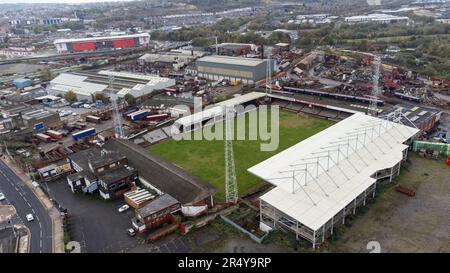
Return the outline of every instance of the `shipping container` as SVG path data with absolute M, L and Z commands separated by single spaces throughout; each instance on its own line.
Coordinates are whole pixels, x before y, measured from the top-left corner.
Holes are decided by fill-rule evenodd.
M 86 126 L 87 125 L 83 122 L 75 121 L 77 122 L 75 122 L 72 124 L 74 128 L 81 129 L 85 128 Z
M 43 130 L 45 127 L 43 123 L 41 122 L 36 124 L 35 123 L 34 128 L 36 130 Z
M 64 135 L 61 133 L 53 130 L 49 130 L 45 133 L 49 136 L 55 139 L 60 139 L 64 138 Z
M 94 135 L 96 132 L 95 128 L 90 128 L 88 129 L 74 133 L 73 132 L 72 136 L 74 140 L 78 140 L 84 138 Z
M 157 121 L 164 120 L 168 118 L 169 118 L 169 114 L 157 114 L 153 115 L 149 115 L 144 117 L 143 119 L 149 121 Z
M 36 133 L 36 136 L 39 140 L 47 142 L 50 142 L 51 141 L 51 137 L 47 135 L 42 133 L 38 133 L 37 135 Z
M 132 107 L 125 109 L 125 111 L 123 112 L 123 116 L 125 117 L 129 116 L 127 115 L 130 114 L 134 112 L 139 111 L 139 108 L 137 107 Z
M 148 115 L 149 113 L 149 111 L 147 110 L 141 110 L 134 112 L 127 115 L 127 118 L 133 121 L 139 120 Z
M 90 115 L 88 116 L 86 116 L 86 122 L 97 123 L 101 123 L 101 118 L 96 116 Z

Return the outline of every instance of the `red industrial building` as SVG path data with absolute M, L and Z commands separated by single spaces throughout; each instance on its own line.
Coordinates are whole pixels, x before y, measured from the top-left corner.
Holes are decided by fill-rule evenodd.
M 88 51 L 121 49 L 128 48 L 135 48 L 145 46 L 149 44 L 150 40 L 150 35 L 147 33 L 139 33 L 141 34 L 127 35 L 116 36 L 102 37 L 82 38 L 76 39 L 58 39 L 53 42 L 59 54 L 60 53 L 72 53 Z

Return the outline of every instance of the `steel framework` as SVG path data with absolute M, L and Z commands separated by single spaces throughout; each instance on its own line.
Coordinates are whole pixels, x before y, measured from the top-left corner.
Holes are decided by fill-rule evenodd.
M 234 115 L 234 107 L 230 107 L 224 106 L 225 118 L 225 138 L 224 142 L 225 148 L 225 173 L 226 201 L 229 203 L 236 203 L 238 199 L 237 179 L 236 178 L 235 165 L 233 149 L 233 139 L 234 131 L 232 127 L 232 122 Z
M 374 160 L 378 160 L 369 149 L 365 145 L 371 142 L 382 154 L 386 154 L 387 150 L 383 149 L 374 140 L 378 137 L 389 149 L 393 148 L 391 144 L 382 137 L 382 133 L 387 133 L 395 140 L 399 142 L 389 130 L 394 130 L 403 136 L 401 132 L 390 119 L 395 118 L 395 116 L 385 116 L 384 119 L 380 119 L 374 122 L 370 122 L 363 124 L 359 127 L 353 129 L 353 132 L 347 132 L 345 136 L 339 137 L 339 140 L 331 142 L 329 146 L 321 147 L 319 152 L 312 153 L 312 157 L 302 159 L 302 162 L 294 163 L 289 165 L 292 169 L 279 172 L 281 176 L 269 180 L 288 179 L 292 179 L 292 193 L 302 190 L 308 197 L 314 206 L 316 206 L 316 202 L 308 193 L 305 189 L 309 182 L 315 183 L 326 197 L 330 196 L 323 188 L 318 181 L 319 171 L 327 176 L 330 181 L 338 188 L 340 188 L 339 183 L 328 172 L 332 166 L 336 167 L 343 176 L 348 180 L 350 179 L 346 172 L 340 167 L 340 163 L 345 160 L 358 174 L 361 170 L 357 168 L 353 162 L 349 160 L 349 155 L 354 154 L 364 165 L 369 166 L 369 162 L 364 159 L 360 152 L 363 148 Z
M 117 93 L 116 95 L 113 91 L 112 85 L 113 87 L 114 78 L 111 74 L 108 78 L 109 78 L 109 92 L 112 105 L 113 109 L 113 117 L 115 133 L 115 137 L 123 139 L 125 136 L 119 111 L 118 107 L 117 98 Z
M 377 101 L 374 99 L 378 99 L 379 93 L 379 81 L 380 71 L 381 59 L 379 56 L 375 55 L 373 61 L 374 71 L 372 81 L 372 96 L 373 98 L 369 108 L 369 114 L 373 116 L 377 116 Z

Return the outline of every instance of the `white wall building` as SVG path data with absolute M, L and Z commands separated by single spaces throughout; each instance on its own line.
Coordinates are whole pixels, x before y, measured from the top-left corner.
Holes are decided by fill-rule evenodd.
M 146 82 L 145 84 L 137 84 L 131 88 L 123 88 L 117 93 L 120 98 L 123 98 L 126 94 L 130 94 L 136 98 L 147 95 L 151 93 L 156 90 L 159 90 L 170 87 L 175 85 L 176 83 L 175 79 L 168 78 L 164 77 L 160 77 L 157 75 L 146 75 L 130 73 L 103 70 L 97 73 L 103 75 L 113 76 L 114 78 L 121 79 L 138 80 Z
M 409 17 L 403 16 L 396 16 L 388 14 L 378 13 L 374 14 L 364 15 L 362 15 L 347 17 L 344 18 L 345 22 L 352 23 L 366 23 L 368 22 L 383 23 L 408 22 L 409 21 Z
M 52 80 L 47 88 L 48 93 L 55 96 L 60 95 L 64 96 L 65 93 L 72 91 L 76 94 L 78 100 L 86 99 L 87 101 L 92 102 L 92 97 L 96 94 L 101 93 L 108 87 L 106 84 L 102 84 L 87 82 L 88 77 L 86 76 L 76 75 L 68 73 L 62 73 Z

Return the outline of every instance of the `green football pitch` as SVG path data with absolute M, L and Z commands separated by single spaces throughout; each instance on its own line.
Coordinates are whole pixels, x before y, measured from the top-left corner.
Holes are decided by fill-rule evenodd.
M 260 143 L 268 143 L 268 141 L 256 140 L 237 140 L 233 141 L 233 146 L 235 161 L 236 176 L 237 178 L 239 195 L 245 194 L 261 183 L 261 179 L 249 173 L 247 169 L 291 146 L 313 135 L 334 124 L 335 122 L 310 116 L 300 115 L 296 113 L 280 110 L 279 129 L 279 144 L 277 150 L 268 152 L 261 150 Z M 214 199 L 220 200 L 224 200 L 225 185 L 224 140 L 215 140 L 211 141 L 203 140 L 170 140 L 155 145 L 149 146 L 148 149 L 190 173 L 203 179 L 215 186 L 219 190 Z M 248 132 L 248 113 L 246 116 L 246 132 Z M 270 125 L 268 125 L 270 132 Z

